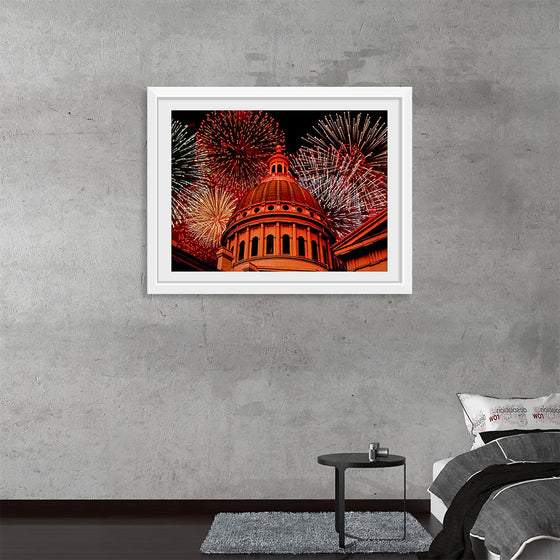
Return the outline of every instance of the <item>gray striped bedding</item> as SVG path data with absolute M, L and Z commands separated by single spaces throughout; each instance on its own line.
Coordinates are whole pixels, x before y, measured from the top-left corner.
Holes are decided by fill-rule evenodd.
M 560 477 L 512 484 L 494 492 L 485 503 L 470 534 L 483 538 L 488 549 L 497 554 L 504 560 L 514 558 L 524 543 L 536 537 L 546 536 L 560 540 Z M 459 490 L 472 476 L 490 465 L 523 462 L 535 463 L 560 461 L 560 433 L 541 432 L 510 436 L 498 439 L 484 446 L 457 456 L 448 463 L 430 487 L 429 491 L 440 498 L 448 507 Z

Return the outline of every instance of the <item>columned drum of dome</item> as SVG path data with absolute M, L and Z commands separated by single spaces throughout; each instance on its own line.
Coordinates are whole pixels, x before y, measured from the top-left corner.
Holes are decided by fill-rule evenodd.
M 290 173 L 288 159 L 282 152 L 281 147 L 277 145 L 276 152 L 271 157 L 268 163 L 268 173 L 259 184 L 246 192 L 241 198 L 230 220 L 222 237 L 222 246 L 218 252 L 218 270 L 240 271 L 326 271 L 334 268 L 331 247 L 336 238 L 329 227 L 327 218 L 316 200 L 307 190 L 300 186 Z

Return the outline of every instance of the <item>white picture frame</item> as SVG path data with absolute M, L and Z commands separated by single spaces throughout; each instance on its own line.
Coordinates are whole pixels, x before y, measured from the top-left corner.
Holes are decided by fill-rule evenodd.
M 405 87 L 157 87 L 148 87 L 147 92 L 147 293 L 152 294 L 410 294 L 412 290 L 412 88 Z M 289 110 L 360 111 L 387 111 L 387 212 L 387 242 L 387 271 L 277 271 L 273 272 L 235 271 L 171 271 L 171 112 L 184 111 L 258 110 L 267 111 Z

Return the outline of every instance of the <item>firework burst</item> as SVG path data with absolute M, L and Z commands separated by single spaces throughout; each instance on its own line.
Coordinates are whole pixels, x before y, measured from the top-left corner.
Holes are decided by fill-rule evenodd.
M 278 123 L 266 113 L 261 111 L 216 111 L 208 114 L 199 129 L 197 142 L 200 162 L 215 183 L 224 189 L 234 193 L 238 193 L 251 187 L 267 173 L 267 160 L 278 144 L 284 145 L 284 133 L 279 130 Z
M 361 164 L 348 154 L 335 149 L 325 150 L 302 149 L 292 161 L 292 168 L 299 183 L 315 197 L 325 212 L 338 239 L 356 229 L 367 217 L 384 209 L 387 203 L 386 175 Z
M 173 119 L 171 133 L 172 142 L 171 165 L 172 220 L 174 226 L 184 220 L 187 211 L 192 188 L 202 175 L 196 161 L 196 134 L 190 131 L 188 126 L 183 124 Z
M 386 157 L 386 126 L 380 124 L 380 119 L 372 126 L 369 114 L 363 119 L 360 113 L 354 119 L 347 113 L 333 115 L 329 115 L 322 119 L 314 129 L 319 136 L 308 135 L 304 140 L 306 144 L 299 151 L 291 163 L 294 173 L 301 185 L 311 192 L 322 206 L 338 238 L 342 237 L 357 227 L 369 216 L 377 213 L 387 206 Z
M 363 215 L 355 205 L 349 205 L 345 192 L 343 179 L 337 176 L 330 176 L 318 181 L 316 177 L 312 177 L 304 183 L 306 188 L 311 192 L 318 202 L 323 210 L 329 221 L 332 229 L 336 234 L 338 239 L 343 237 L 358 227 L 362 221 Z
M 216 248 L 220 246 L 222 235 L 232 214 L 236 206 L 236 200 L 229 192 L 207 184 L 193 191 L 186 213 L 188 228 L 202 246 Z
M 305 140 L 312 147 L 326 151 L 334 149 L 346 154 L 353 160 L 366 164 L 375 170 L 386 174 L 387 164 L 387 126 L 379 117 L 374 124 L 370 116 L 366 112 L 365 116 L 360 113 L 354 118 L 347 112 L 326 116 L 313 128 L 317 135 L 308 135 Z

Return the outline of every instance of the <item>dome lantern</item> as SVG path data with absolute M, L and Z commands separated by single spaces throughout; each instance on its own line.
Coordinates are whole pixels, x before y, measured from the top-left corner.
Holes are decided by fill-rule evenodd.
M 282 152 L 282 145 L 276 145 L 275 152 L 269 159 L 268 164 L 269 175 L 274 174 L 289 174 L 289 161 L 287 157 Z

